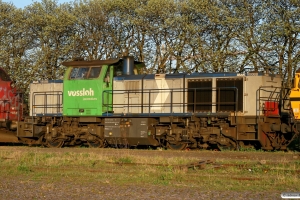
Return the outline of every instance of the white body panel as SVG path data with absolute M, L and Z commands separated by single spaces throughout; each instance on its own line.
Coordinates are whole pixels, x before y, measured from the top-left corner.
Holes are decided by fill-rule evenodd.
M 182 91 L 183 85 L 183 79 L 165 79 L 165 74 L 160 74 L 154 79 L 144 79 L 142 85 L 142 80 L 114 80 L 113 87 L 113 101 L 114 107 L 113 109 L 114 113 L 135 113 L 139 114 L 144 113 L 179 113 L 183 112 L 183 95 Z M 130 91 L 129 93 L 126 91 Z
M 221 112 L 229 112 L 227 111 L 219 111 L 218 103 L 219 101 L 217 93 L 218 88 L 224 86 L 218 81 L 222 80 L 225 81 L 239 80 L 237 84 L 241 84 L 240 92 L 235 85 L 226 85 L 223 87 L 230 87 L 239 93 L 238 98 L 238 102 L 240 102 L 239 109 L 235 114 L 245 116 L 253 116 L 257 114 L 263 114 L 263 102 L 268 100 L 268 98 L 263 100 L 258 97 L 270 96 L 272 90 L 276 87 L 281 87 L 281 78 L 278 76 L 271 76 L 267 74 L 259 74 L 255 73 L 246 75 L 240 74 L 230 76 L 231 74 L 220 73 L 218 74 L 208 74 L 208 76 L 198 75 L 188 76 L 190 75 L 176 77 L 163 74 L 157 74 L 142 79 L 134 80 L 127 79 L 125 78 L 121 80 L 114 80 L 114 89 L 113 96 L 114 112 L 115 114 L 120 113 L 126 114 L 127 113 L 145 114 L 150 113 L 173 113 L 194 112 L 189 108 L 188 110 L 188 103 L 191 104 L 191 97 L 188 97 L 188 88 L 189 82 L 211 82 L 210 86 L 211 90 L 211 100 L 207 103 L 212 106 L 207 110 L 201 110 L 196 112 L 212 113 Z M 269 86 L 270 91 L 258 92 L 259 88 Z M 196 98 L 206 98 L 201 96 Z M 124 92 L 130 90 L 130 92 Z
M 183 112 L 183 94 L 182 90 L 183 86 L 183 79 L 167 79 L 163 76 L 159 77 L 156 77 L 156 79 L 152 80 L 151 79 L 145 80 L 144 89 L 144 102 L 143 113 L 179 113 Z M 150 98 L 150 103 L 149 101 Z
M 30 84 L 30 116 L 35 116 L 39 114 L 51 114 L 55 115 L 63 113 L 62 112 L 62 107 L 63 99 L 62 101 L 63 82 L 61 81 L 54 82 L 44 81 L 40 81 L 38 82 L 34 82 Z
M 246 77 L 246 81 L 244 83 L 244 106 L 244 111 L 245 115 L 255 115 L 259 113 L 255 113 L 258 112 L 260 113 L 258 114 L 263 114 L 262 109 L 264 101 L 266 101 L 274 99 L 276 95 L 280 95 L 278 93 L 282 83 L 282 79 L 278 76 L 273 78 L 269 76 L 258 76 L 252 75 L 254 76 L 248 76 Z M 268 87 L 264 90 L 266 91 L 261 90 L 259 95 L 259 91 L 258 91 L 260 87 L 265 87 L 267 86 Z M 260 96 L 262 101 L 258 101 L 259 96 Z M 275 91 L 275 93 L 271 94 L 271 91 Z M 271 88 L 272 85 L 275 88 Z
M 141 113 L 141 84 L 141 80 L 128 80 L 124 81 L 123 80 L 119 81 L 114 81 L 113 88 L 114 92 L 113 93 L 113 105 L 114 105 L 113 109 L 114 113 Z M 127 91 L 132 91 L 129 93 L 125 91 Z M 132 92 L 135 91 L 137 92 Z

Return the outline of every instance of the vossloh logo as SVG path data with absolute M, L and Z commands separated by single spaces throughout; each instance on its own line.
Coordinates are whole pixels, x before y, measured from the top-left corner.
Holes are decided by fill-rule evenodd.
M 91 89 L 93 88 L 86 89 L 84 88 L 81 90 L 68 91 L 68 96 L 94 96 L 94 90 Z

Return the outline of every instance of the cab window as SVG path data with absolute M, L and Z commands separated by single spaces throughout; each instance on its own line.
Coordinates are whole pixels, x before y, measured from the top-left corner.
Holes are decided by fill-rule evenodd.
M 76 67 L 78 68 L 73 68 L 70 75 L 70 79 L 82 79 L 86 78 L 89 68 L 87 67 Z
M 100 67 L 92 67 L 89 74 L 88 78 L 98 78 L 100 73 L 101 69 Z
M 98 67 L 74 67 L 72 70 L 70 75 L 70 79 L 89 79 L 98 78 L 100 74 L 101 70 L 101 66 L 96 66 Z

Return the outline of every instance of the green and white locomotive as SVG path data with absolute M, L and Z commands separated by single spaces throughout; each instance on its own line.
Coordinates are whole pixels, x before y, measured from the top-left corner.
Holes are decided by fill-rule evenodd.
M 179 150 L 186 148 L 236 148 L 242 146 L 247 146 L 269 150 L 276 149 L 284 150 L 296 134 L 295 128 L 296 124 L 293 120 L 289 108 L 285 108 L 287 100 L 287 90 L 282 87 L 282 80 L 278 75 L 255 72 L 245 74 L 231 73 L 199 73 L 187 74 L 183 73 L 171 74 L 142 74 L 145 63 L 135 62 L 133 57 L 128 56 L 121 59 L 86 61 L 72 61 L 63 63 L 67 68 L 63 80 L 40 81 L 32 83 L 30 87 L 30 116 L 18 124 L 17 136 L 25 143 L 32 144 L 42 144 L 52 147 L 70 146 L 87 144 L 92 147 L 130 147 L 143 146 L 162 147 Z

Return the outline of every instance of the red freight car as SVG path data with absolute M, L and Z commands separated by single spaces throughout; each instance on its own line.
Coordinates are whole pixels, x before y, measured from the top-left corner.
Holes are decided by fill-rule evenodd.
M 16 90 L 15 84 L 10 78 L 6 72 L 1 68 L 0 69 L 0 125 L 1 127 L 5 127 L 11 130 L 16 130 L 18 121 L 22 120 L 22 102 L 20 93 Z

